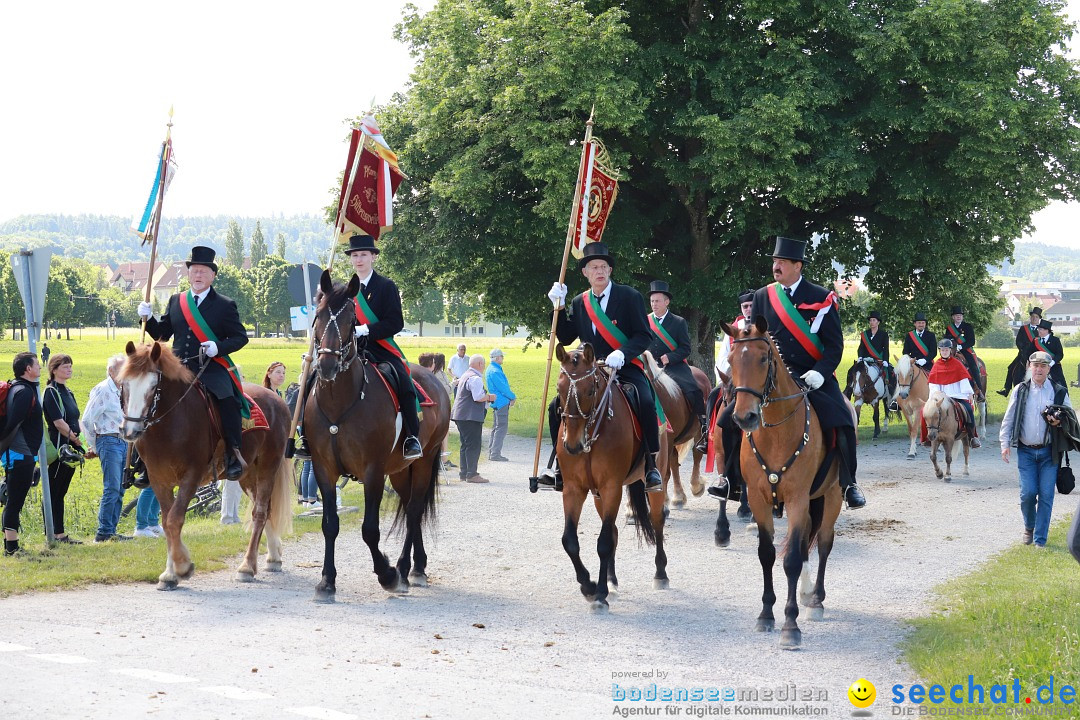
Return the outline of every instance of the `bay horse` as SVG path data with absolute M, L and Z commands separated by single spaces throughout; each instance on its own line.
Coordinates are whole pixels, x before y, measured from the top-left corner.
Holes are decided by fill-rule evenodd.
M 332 282 L 328 269 L 321 276 L 314 327 L 316 380 L 313 392 L 306 397 L 304 429 L 312 457 L 312 466 L 323 500 L 324 560 L 321 581 L 316 585 L 315 602 L 334 603 L 336 591 L 335 541 L 340 530 L 336 504 L 336 481 L 343 475 L 352 476 L 363 484 L 365 501 L 362 536 L 369 549 L 380 586 L 392 593 L 407 593 L 410 585 L 427 586 L 427 561 L 422 528 L 434 516 L 441 457 L 441 444 L 449 426 L 450 406 L 446 390 L 429 370 L 410 363 L 412 377 L 435 403 L 423 409 L 419 438 L 424 456 L 412 461 L 404 459 L 402 425 L 395 393 L 353 335 L 357 322 L 354 299 L 360 289 L 360 280 L 354 273 L 348 285 Z M 399 501 L 393 529 L 404 520 L 405 540 L 396 567 L 380 549 L 380 508 L 387 475 Z
M 856 411 L 856 425 L 861 417 L 861 410 L 864 404 L 872 406 L 874 428 L 873 439 L 878 439 L 882 431 L 888 433 L 890 413 L 889 407 L 893 399 L 889 395 L 885 375 L 879 363 L 867 358 L 860 358 L 849 378 L 849 382 L 843 393 L 853 404 Z M 880 406 L 884 403 L 884 412 L 883 425 L 880 421 Z
M 902 355 L 899 359 L 894 361 L 897 378 L 897 403 L 907 423 L 910 442 L 907 458 L 912 459 L 916 457 L 916 451 L 921 431 L 922 411 L 929 394 L 928 373 L 908 355 Z
M 673 485 L 673 503 L 676 508 L 684 507 L 687 499 L 681 481 L 679 463 L 689 452 L 693 452 L 693 467 L 691 477 L 691 491 L 696 498 L 704 493 L 705 485 L 701 479 L 701 461 L 705 454 L 693 448 L 700 436 L 700 423 L 687 398 L 675 380 L 663 370 L 647 350 L 643 355 L 648 364 L 650 381 L 669 423 L 661 431 L 668 439 L 657 459 L 657 467 L 663 479 L 666 498 L 670 479 Z M 705 373 L 690 365 L 693 378 L 704 397 L 708 397 L 712 385 Z
M 779 502 L 788 516 L 788 531 L 783 551 L 783 567 L 789 582 L 779 645 L 784 649 L 796 649 L 801 643 L 801 631 L 796 623 L 799 611 L 796 595 L 798 582 L 813 543 L 817 543 L 819 559 L 816 582 L 811 593 L 802 594 L 812 620 L 823 619 L 824 575 L 834 540 L 834 527 L 843 502 L 839 482 L 839 458 L 828 453 L 822 428 L 804 390 L 797 385 L 781 361 L 779 351 L 768 334 L 765 318 L 757 317 L 753 324 L 739 331 L 721 321 L 724 332 L 733 338 L 733 349 L 729 356 L 734 407 L 733 421 L 747 434 L 741 445 L 740 462 L 751 510 L 758 525 L 758 557 L 763 570 L 764 588 L 761 611 L 755 628 L 759 631 L 773 631 L 775 598 L 772 571 L 775 560 L 773 513 L 779 514 Z
M 711 446 L 713 450 L 712 462 L 722 475 L 727 461 L 723 448 L 722 435 L 723 431 L 715 421 L 731 401 L 731 378 L 722 371 L 717 370 L 722 390 L 718 397 L 714 415 L 710 420 Z M 731 539 L 731 530 L 727 515 L 727 499 L 720 499 L 718 514 L 714 530 L 714 542 L 719 547 L 728 547 Z M 739 497 L 737 515 L 740 520 L 749 523 L 753 517 L 748 501 L 748 496 L 745 490 L 745 482 L 729 477 L 727 481 L 738 488 Z
M 563 478 L 564 531 L 561 542 L 574 567 L 581 591 L 595 612 L 607 612 L 609 588 L 616 589 L 615 556 L 618 540 L 617 519 L 624 487 L 628 486 L 631 509 L 639 536 L 656 548 L 654 589 L 666 589 L 669 583 L 666 572 L 667 558 L 663 545 L 664 498 L 662 493 L 647 494 L 644 485 L 644 442 L 635 430 L 636 421 L 616 379 L 609 378 L 606 367 L 596 361 L 591 344 L 586 343 L 568 353 L 560 343 L 555 349 L 560 368 L 557 386 L 562 420 L 556 442 L 557 457 Z M 580 557 L 578 527 L 583 505 L 590 491 L 602 523 L 597 544 L 600 566 L 597 581 L 593 582 Z
M 941 391 L 933 391 L 925 404 L 922 414 L 927 426 L 927 436 L 931 444 L 930 455 L 937 478 L 947 482 L 951 482 L 951 465 L 955 443 L 959 440 L 962 444 L 964 459 L 964 476 L 969 476 L 969 458 L 970 450 L 967 429 L 961 430 L 956 415 L 953 401 Z M 938 464 L 937 453 L 939 446 L 943 446 L 946 467 L 944 474 Z
M 197 384 L 195 375 L 165 346 L 158 342 L 140 347 L 129 341 L 126 346 L 127 357 L 119 376 L 125 417 L 122 427 L 123 437 L 134 444 L 147 468 L 150 485 L 161 506 L 161 516 L 167 542 L 167 563 L 158 583 L 158 590 L 174 590 L 180 580 L 190 578 L 195 568 L 181 536 L 188 506 L 198 487 L 212 481 L 212 471 L 223 467 L 223 444 L 220 429 L 210 418 L 208 398 Z M 291 418 L 287 406 L 277 394 L 259 385 L 244 383 L 243 390 L 264 413 L 269 428 L 243 431 L 241 452 L 247 462 L 238 482 L 252 500 L 251 533 L 245 556 L 236 576 L 239 581 L 252 581 L 257 571 L 258 550 L 264 528 L 267 536 L 267 571 L 281 571 L 281 536 L 292 531 L 292 463 L 283 457 Z

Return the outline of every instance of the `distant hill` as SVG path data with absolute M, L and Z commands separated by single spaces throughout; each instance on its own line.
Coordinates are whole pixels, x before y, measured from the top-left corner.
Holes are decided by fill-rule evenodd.
M 88 215 L 24 215 L 0 224 L 0 247 L 9 248 L 30 242 L 34 246 L 51 245 L 62 250 L 65 256 L 83 258 L 93 263 L 115 263 L 125 261 L 149 260 L 149 247 L 142 247 L 140 238 L 129 229 L 131 217 Z M 158 258 L 165 262 L 187 258 L 191 246 L 202 244 L 212 245 L 223 255 L 229 220 L 236 220 L 241 227 L 248 246 L 257 221 L 261 221 L 261 228 L 270 252 L 274 253 L 278 234 L 284 233 L 286 244 L 286 259 L 292 262 L 301 262 L 306 248 L 310 260 L 327 251 L 331 240 L 331 229 L 321 216 L 304 215 L 252 218 L 223 216 L 201 217 L 166 217 L 163 222 L 158 245 Z
M 1072 281 L 1080 281 L 1080 254 L 1074 249 L 1037 243 L 1015 243 L 1014 262 L 1010 263 L 1006 261 L 999 266 L 992 266 L 988 269 L 994 275 L 1013 277 L 1037 282 Z

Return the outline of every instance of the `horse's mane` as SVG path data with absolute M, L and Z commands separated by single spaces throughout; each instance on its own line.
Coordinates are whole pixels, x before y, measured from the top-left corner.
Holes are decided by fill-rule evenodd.
M 131 378 L 138 375 L 161 371 L 163 378 L 170 380 L 191 383 L 194 379 L 194 374 L 180 362 L 170 349 L 161 344 L 160 356 L 156 364 L 150 357 L 153 348 L 153 344 L 136 347 L 135 353 L 127 356 L 120 374 L 121 379 Z
M 900 356 L 896 363 L 896 370 L 898 374 L 909 374 L 912 370 L 912 361 L 909 355 L 904 354 Z
M 680 391 L 679 386 L 671 376 L 663 372 L 650 351 L 646 351 L 642 354 L 648 365 L 651 376 L 655 382 L 663 386 L 668 394 L 674 397 L 679 395 Z

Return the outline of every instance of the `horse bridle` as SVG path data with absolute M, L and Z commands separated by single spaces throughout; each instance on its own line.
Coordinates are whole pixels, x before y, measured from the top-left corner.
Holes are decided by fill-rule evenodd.
M 330 317 L 321 335 L 314 336 L 313 343 L 316 353 L 316 357 L 327 354 L 336 356 L 336 372 L 342 373 L 348 370 L 352 363 L 359 356 L 355 335 L 346 347 L 338 321 L 338 317 L 347 309 L 354 309 L 353 303 L 349 301 L 336 311 L 330 311 Z M 331 323 L 337 331 L 341 344 L 345 349 L 332 350 L 321 346 L 323 338 Z M 323 380 L 320 367 L 316 363 L 316 371 Z M 329 310 L 329 303 L 327 309 Z
M 197 356 L 200 360 L 200 369 L 178 400 L 169 408 L 159 416 L 155 417 L 156 410 L 160 399 L 161 391 L 161 381 L 162 373 L 160 368 L 155 371 L 156 377 L 153 396 L 148 410 L 144 415 L 133 417 L 126 415 L 126 404 L 123 400 L 124 396 L 121 391 L 121 407 L 125 412 L 123 416 L 125 422 L 139 423 L 143 432 L 160 422 L 170 413 L 179 406 L 186 396 L 197 384 L 205 370 L 209 365 L 204 349 L 200 348 L 200 352 Z M 181 359 L 181 363 L 195 358 L 193 357 Z
M 913 360 L 912 364 L 911 379 L 910 383 L 904 384 L 897 381 L 897 387 L 898 391 L 902 389 L 906 388 L 910 395 L 910 389 L 912 385 L 917 377 L 916 373 L 920 373 L 923 375 L 927 375 L 926 371 L 919 366 L 915 365 Z
M 809 390 L 802 388 L 797 393 L 785 396 L 772 397 L 772 393 L 776 388 L 777 363 L 773 350 L 773 345 L 766 337 L 754 336 L 755 337 L 733 338 L 732 343 L 743 343 L 757 341 L 766 343 L 768 350 L 768 369 L 765 383 L 761 391 L 745 386 L 737 386 L 731 389 L 731 398 L 740 392 L 750 394 L 759 400 L 763 409 L 772 403 L 796 398 L 802 396 L 805 401 Z M 774 424 L 765 423 L 762 418 L 762 427 L 776 427 L 785 423 L 794 414 L 795 409 L 779 422 Z
M 560 368 L 560 374 L 566 375 L 570 381 L 566 399 L 560 413 L 562 418 L 572 418 L 585 420 L 583 448 L 585 453 L 589 453 L 598 436 L 601 422 L 606 411 L 608 417 L 613 417 L 614 411 L 610 404 L 611 389 L 615 382 L 614 378 L 608 378 L 604 391 L 599 401 L 587 415 L 580 407 L 580 400 L 577 382 L 593 378 L 594 387 L 599 385 L 600 365 L 594 365 L 591 370 L 576 376 L 564 368 Z M 578 414 L 571 412 L 569 408 L 571 399 Z M 564 428 L 564 443 L 566 430 Z

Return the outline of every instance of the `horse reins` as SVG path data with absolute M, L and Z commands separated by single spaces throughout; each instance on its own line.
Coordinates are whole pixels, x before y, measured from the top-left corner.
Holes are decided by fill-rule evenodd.
M 327 354 L 336 356 L 337 372 L 346 372 L 353 361 L 359 357 L 355 335 L 346 350 L 333 350 L 322 347 L 322 340 L 330 324 L 336 329 L 340 341 L 342 334 L 338 322 L 338 318 L 344 310 L 354 308 L 353 302 L 347 302 L 336 311 L 330 312 L 330 318 L 321 336 L 313 336 L 313 343 L 317 356 Z M 316 365 L 316 371 L 322 378 L 318 365 Z M 344 359 L 349 353 L 351 348 L 351 357 Z M 326 307 L 329 311 L 329 302 Z
M 210 363 L 206 361 L 206 357 L 201 350 L 198 356 L 200 360 L 200 369 L 178 400 L 169 408 L 158 417 L 154 417 L 161 393 L 161 382 L 162 373 L 160 369 L 156 370 L 156 376 L 155 387 L 149 410 L 146 414 L 138 417 L 127 416 L 125 411 L 124 418 L 126 422 L 141 423 L 145 431 L 162 421 L 165 417 L 179 406 L 187 395 L 196 385 Z M 194 357 L 180 359 L 181 364 L 196 357 Z M 126 404 L 122 400 L 122 410 Z
M 611 391 L 615 382 L 614 378 L 609 378 L 600 400 L 590 413 L 586 414 L 581 409 L 577 383 L 582 380 L 593 378 L 595 386 L 600 384 L 597 375 L 600 371 L 600 365 L 594 365 L 590 371 L 577 376 L 571 373 L 564 368 L 560 368 L 560 374 L 565 374 L 570 381 L 566 399 L 560 414 L 564 418 L 573 418 L 585 420 L 584 440 L 584 452 L 588 453 L 599 435 L 599 430 L 605 412 L 611 418 L 614 412 L 610 404 Z M 573 414 L 568 407 L 572 398 L 577 414 Z

